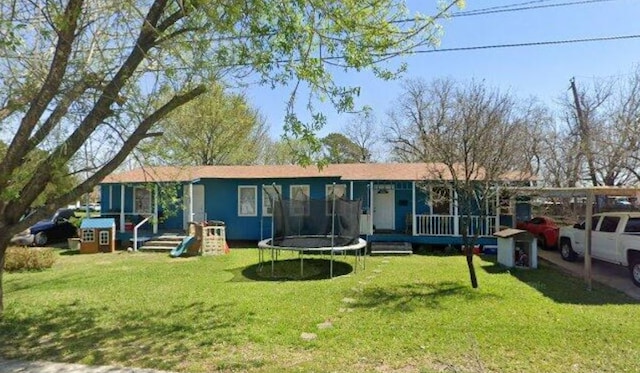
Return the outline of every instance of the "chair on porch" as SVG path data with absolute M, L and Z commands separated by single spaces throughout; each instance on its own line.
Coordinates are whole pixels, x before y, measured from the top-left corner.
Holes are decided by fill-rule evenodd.
M 405 217 L 405 234 L 413 234 L 413 228 L 412 230 L 413 221 L 413 217 L 411 213 L 407 213 Z

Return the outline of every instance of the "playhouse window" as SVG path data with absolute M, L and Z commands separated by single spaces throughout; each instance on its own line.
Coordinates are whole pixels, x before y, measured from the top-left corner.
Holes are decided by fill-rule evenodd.
M 102 245 L 108 245 L 109 243 L 109 232 L 107 231 L 100 231 L 99 234 L 99 244 Z
M 238 216 L 257 216 L 257 186 L 238 186 Z
M 152 214 L 152 206 L 151 202 L 152 198 L 151 195 L 151 191 L 145 188 L 136 187 L 134 190 L 134 213 L 139 214 L 141 213 L 146 214 Z
M 295 216 L 308 216 L 310 208 L 310 185 L 290 185 L 290 198 L 292 202 L 291 207 L 291 214 Z
M 336 200 L 345 198 L 346 194 L 346 184 L 330 184 L 325 187 L 326 202 L 327 200 L 326 207 L 326 214 L 331 216 L 333 209 L 333 202 L 334 196 Z
M 93 229 L 83 229 L 82 232 L 82 241 L 85 242 L 94 242 L 95 240 L 95 234 Z
M 280 197 L 282 193 L 282 185 L 268 185 L 263 187 L 262 202 L 262 216 L 272 216 L 273 212 L 273 205 L 278 202 Z

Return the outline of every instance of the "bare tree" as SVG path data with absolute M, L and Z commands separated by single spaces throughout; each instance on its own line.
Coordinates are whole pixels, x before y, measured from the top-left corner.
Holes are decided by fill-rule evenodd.
M 431 165 L 428 171 L 437 180 L 424 180 L 427 186 L 439 188 L 450 188 L 454 201 L 460 212 L 460 231 L 467 261 L 471 283 L 474 288 L 478 286 L 473 261 L 473 247 L 478 237 L 478 221 L 482 224 L 489 213 L 496 214 L 496 194 L 502 184 L 528 183 L 533 169 L 532 161 L 537 164 L 531 138 L 535 133 L 530 129 L 545 125 L 546 117 L 539 114 L 547 112 L 542 108 L 520 105 L 512 96 L 487 88 L 483 83 L 473 82 L 463 85 L 449 79 L 437 80 L 428 83 L 419 79 L 405 82 L 405 94 L 399 98 L 398 108 L 390 113 L 391 128 L 387 136 L 388 141 L 394 145 L 394 151 L 400 159 L 426 162 Z
M 378 128 L 375 115 L 372 110 L 369 108 L 359 113 L 353 115 L 355 116 L 345 124 L 343 128 L 343 134 L 359 147 L 359 162 L 367 163 L 376 159 L 375 153 L 376 151 L 376 146 L 380 139 L 378 132 Z
M 564 116 L 567 120 L 570 139 L 566 139 L 572 144 L 579 144 L 577 155 L 581 162 L 580 168 L 582 180 L 586 180 L 592 185 L 618 186 L 627 185 L 638 177 L 638 146 L 640 142 L 640 130 L 638 126 L 640 115 L 640 73 L 637 68 L 627 79 L 597 79 L 591 85 L 572 83 L 576 91 L 564 100 Z

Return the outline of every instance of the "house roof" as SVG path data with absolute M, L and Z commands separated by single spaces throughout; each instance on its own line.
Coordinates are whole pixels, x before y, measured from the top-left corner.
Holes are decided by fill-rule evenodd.
M 115 222 L 113 218 L 86 218 L 82 220 L 80 227 L 82 229 L 106 229 L 110 228 L 115 227 Z
M 320 169 L 315 166 L 304 167 L 296 165 L 261 165 L 239 166 L 194 166 L 176 167 L 168 166 L 140 168 L 111 175 L 105 178 L 102 183 L 169 182 L 183 182 L 201 179 L 272 179 L 295 178 L 333 177 L 348 181 L 408 181 L 452 179 L 452 175 L 447 166 L 441 163 L 358 163 L 356 164 L 333 164 Z

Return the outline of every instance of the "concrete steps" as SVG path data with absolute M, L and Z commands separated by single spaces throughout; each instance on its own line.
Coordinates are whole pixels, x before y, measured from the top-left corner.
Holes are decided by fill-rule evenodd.
M 156 252 L 169 252 L 178 246 L 186 236 L 182 235 L 172 234 L 162 234 L 164 235 L 157 236 L 145 242 L 142 246 L 138 248 L 139 251 Z
M 370 247 L 370 255 L 405 255 L 412 254 L 413 252 L 411 244 L 407 242 L 371 242 Z

